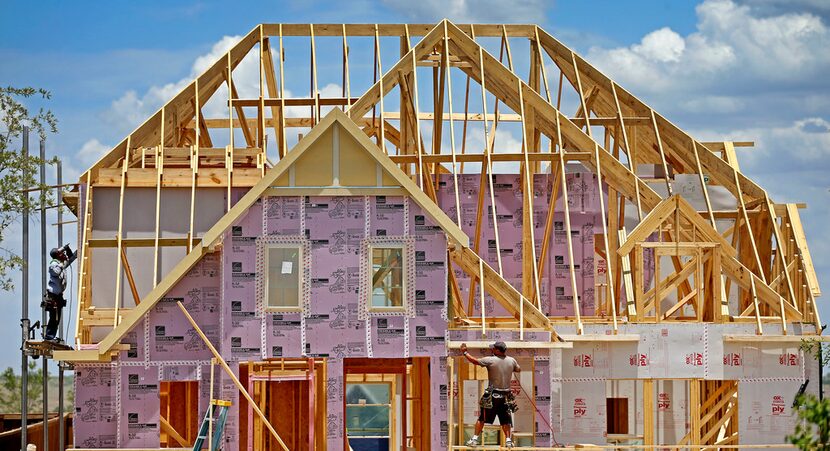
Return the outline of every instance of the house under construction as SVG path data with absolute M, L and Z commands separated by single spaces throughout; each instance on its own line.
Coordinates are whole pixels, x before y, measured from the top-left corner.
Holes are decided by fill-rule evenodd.
M 700 449 L 752 444 L 781 445 L 794 426 L 793 397 L 801 389 L 818 392 L 819 364 L 800 348 L 802 338 L 822 339 L 816 299 L 820 292 L 796 204 L 778 204 L 740 170 L 735 149 L 751 142 L 699 142 L 539 27 L 532 25 L 457 25 L 445 20 L 435 24 L 260 24 L 80 177 L 78 191 L 64 197 L 80 220 L 76 349 L 54 351 L 54 358 L 75 365 L 74 439 L 76 448 L 192 448 L 207 408 L 219 407 L 225 426 L 214 431 L 226 450 L 461 450 L 473 429 L 487 373 L 459 356 L 461 342 L 482 356 L 494 339 L 506 342 L 524 370 L 513 383 L 520 409 L 514 416 L 516 444 L 529 450 L 579 444 Z M 486 427 L 485 445 L 504 444 L 499 426 Z

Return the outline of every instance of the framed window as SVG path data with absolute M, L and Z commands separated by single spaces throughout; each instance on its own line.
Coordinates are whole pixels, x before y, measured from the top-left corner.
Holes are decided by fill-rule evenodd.
M 265 248 L 265 265 L 267 269 L 267 275 L 264 288 L 266 301 L 265 305 L 266 311 L 300 311 L 302 295 L 302 277 L 303 247 L 298 245 L 269 243 Z
M 406 270 L 405 245 L 370 245 L 368 251 L 370 273 L 369 282 L 369 304 L 370 311 L 404 311 L 405 307 L 406 288 Z
M 395 421 L 393 405 L 394 399 L 393 395 L 394 391 L 393 384 L 388 382 L 370 382 L 354 383 L 348 382 L 346 386 L 346 432 L 350 447 L 357 449 L 391 449 L 391 445 L 395 443 L 394 425 Z

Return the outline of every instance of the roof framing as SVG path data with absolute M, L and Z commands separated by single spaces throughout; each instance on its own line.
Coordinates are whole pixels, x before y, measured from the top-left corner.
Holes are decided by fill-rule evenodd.
M 534 25 L 472 24 L 456 25 L 446 20 L 433 24 L 260 24 L 81 176 L 88 192 L 81 212 L 88 233 L 92 216 L 90 198 L 95 187 L 120 187 L 121 194 L 134 187 L 155 187 L 158 199 L 164 187 L 191 188 L 191 224 L 198 187 L 261 188 L 261 184 L 288 163 L 303 146 L 291 144 L 291 130 L 323 124 L 325 109 L 344 110 L 366 143 L 372 139 L 390 173 L 403 174 L 417 201 L 428 211 L 435 210 L 437 176 L 476 173 L 492 193 L 494 166 L 509 165 L 522 176 L 522 202 L 526 216 L 533 214 L 532 174 L 549 173 L 554 180 L 555 195 L 568 196 L 565 175 L 574 161 L 597 173 L 599 188 L 608 190 L 607 206 L 602 207 L 603 232 L 599 255 L 615 255 L 624 243 L 617 232 L 623 230 L 626 202 L 635 205 L 642 222 L 665 202 L 654 186 L 664 183 L 670 196 L 674 174 L 694 174 L 699 178 L 707 209 L 697 212 L 737 253 L 731 268 L 744 305 L 756 290 L 793 307 L 789 317 L 820 324 L 814 298 L 821 294 L 795 205 L 774 205 L 767 193 L 739 170 L 734 147 L 751 143 L 702 143 L 658 113 L 549 34 Z M 542 247 L 537 251 L 533 228 L 523 224 L 522 288 L 514 291 L 502 278 L 502 264 L 491 267 L 478 257 L 481 225 L 488 214 L 497 215 L 494 202 L 486 213 L 484 188 L 477 199 L 476 232 L 471 243 L 459 228 L 460 217 L 440 219 L 457 247 L 449 255 L 474 280 L 465 306 L 454 276 L 450 274 L 454 320 L 483 327 L 487 319 L 471 318 L 475 284 L 482 282 L 518 310 L 512 318 L 490 320 L 521 329 L 528 318 L 538 327 L 548 328 L 550 323 L 537 316 L 540 307 L 539 280 L 552 231 L 553 203 L 548 208 Z M 78 318 L 99 325 L 91 301 L 90 248 L 144 246 L 150 242 L 124 238 L 121 202 L 117 237 L 100 240 L 84 233 Z M 307 96 L 286 98 L 285 54 L 291 40 L 309 42 L 310 89 Z M 335 41 L 342 49 L 342 96 L 322 96 L 317 61 L 338 58 L 318 55 L 321 40 Z M 216 227 L 202 237 L 158 238 L 158 221 L 152 246 L 185 245 L 190 252 L 181 263 L 193 265 L 192 254 L 207 252 L 218 235 Z M 239 98 L 235 71 L 253 53 L 259 64 L 259 97 Z M 620 257 L 610 259 L 607 297 L 622 292 L 624 263 Z M 112 311 L 113 337 L 120 337 L 124 324 L 150 307 L 141 302 L 136 308 Z M 735 209 L 713 210 L 709 189 L 720 185 L 735 197 Z M 210 100 L 223 88 L 227 117 L 204 117 L 203 107 Z M 521 150 L 501 151 L 499 138 L 514 129 L 521 134 Z M 175 281 L 160 273 L 152 296 L 170 288 Z M 374 58 L 354 65 L 354 48 L 361 46 Z M 399 52 L 393 64 L 381 64 L 392 40 Z M 663 173 L 647 180 L 640 168 L 644 165 L 656 166 Z M 483 145 L 469 143 L 474 127 L 484 131 Z M 274 130 L 277 151 L 268 149 L 268 130 Z M 559 83 L 550 83 L 547 71 L 559 69 Z M 618 324 L 615 301 L 605 315 Z M 79 343 L 91 342 L 88 328 L 79 334 Z M 577 331 L 581 333 L 581 313 L 575 299 Z M 513 61 L 530 63 L 526 75 Z M 562 106 L 568 92 L 577 103 Z M 499 57 L 489 50 L 497 40 Z M 308 115 L 298 114 L 292 108 L 308 109 Z M 576 109 L 574 115 L 561 112 L 570 106 Z M 228 215 L 239 211 L 228 203 Z M 107 338 L 107 349 L 118 341 Z M 498 230 L 495 249 L 500 257 Z M 526 58 L 515 50 L 527 48 Z M 463 98 L 463 111 L 454 110 Z M 226 139 L 215 132 L 224 128 Z

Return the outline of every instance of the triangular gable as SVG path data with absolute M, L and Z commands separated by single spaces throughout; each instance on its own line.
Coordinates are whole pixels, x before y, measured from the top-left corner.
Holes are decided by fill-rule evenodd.
M 322 191 L 342 192 L 368 190 L 386 190 L 403 189 L 403 181 L 396 177 L 403 174 L 393 175 L 379 160 L 388 158 L 370 141 L 366 142 L 367 138 L 352 121 L 347 118 L 347 122 L 337 121 L 330 127 L 322 132 L 315 142 L 284 172 L 276 179 L 272 186 L 282 188 L 281 192 L 311 192 L 315 189 Z M 350 125 L 350 130 L 343 130 Z M 338 190 L 345 187 L 348 190 Z
M 388 156 L 383 153 L 341 110 L 333 109 L 328 115 L 252 188 L 212 227 L 205 234 L 201 242 L 195 245 L 192 251 L 182 259 L 98 345 L 99 358 L 103 358 L 158 302 L 219 240 L 228 228 L 243 216 L 256 201 L 274 187 L 306 189 L 312 187 L 319 189 L 344 189 L 353 188 L 371 190 L 400 189 L 421 207 L 424 211 L 447 235 L 450 242 L 463 247 L 469 247 L 469 237 L 409 179 Z M 69 360 L 80 360 L 80 354 L 69 351 L 55 358 Z
M 635 228 L 617 250 L 619 256 L 624 257 L 631 253 L 637 243 L 645 242 L 649 236 L 659 232 L 661 223 L 671 221 L 676 214 L 692 224 L 696 231 L 694 238 L 695 242 L 707 242 L 717 244 L 723 255 L 721 261 L 723 274 L 733 280 L 742 288 L 756 292 L 759 300 L 764 302 L 772 308 L 774 312 L 781 314 L 782 307 L 791 320 L 800 320 L 803 316 L 794 305 L 784 298 L 764 281 L 739 261 L 736 249 L 680 195 L 673 195 L 659 203 Z M 686 231 L 680 236 L 676 236 L 675 240 L 679 242 L 691 237 L 691 232 Z
M 624 256 L 633 250 L 635 243 L 646 241 L 648 237 L 657 232 L 660 225 L 669 220 L 677 214 L 694 226 L 697 232 L 695 240 L 720 244 L 722 252 L 731 257 L 737 256 L 737 252 L 727 240 L 722 236 L 684 199 L 679 195 L 674 195 L 660 202 L 628 235 L 625 242 L 621 244 L 617 252 L 620 256 Z M 680 237 L 676 237 L 676 241 L 682 241 Z

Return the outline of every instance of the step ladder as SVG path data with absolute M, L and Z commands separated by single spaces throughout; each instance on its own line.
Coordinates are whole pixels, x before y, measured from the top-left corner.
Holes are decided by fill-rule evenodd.
M 203 444 L 208 437 L 209 425 L 216 420 L 216 422 L 213 432 L 212 442 L 208 451 L 218 451 L 223 431 L 227 417 L 228 409 L 231 405 L 231 401 L 212 399 L 206 411 L 205 416 L 201 424 L 198 435 L 193 447 L 193 451 L 201 451 Z M 218 406 L 218 418 L 214 420 L 214 415 Z

